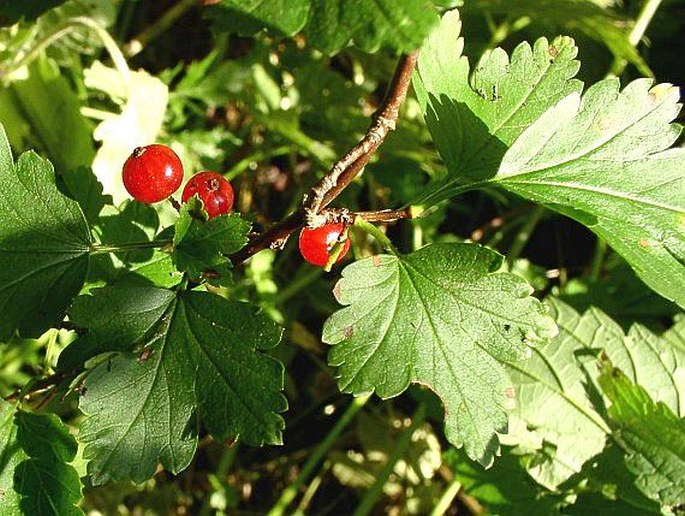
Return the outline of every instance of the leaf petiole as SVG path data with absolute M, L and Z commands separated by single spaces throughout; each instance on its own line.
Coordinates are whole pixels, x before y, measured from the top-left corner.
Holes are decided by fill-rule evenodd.
M 374 237 L 383 248 L 398 257 L 401 254 L 386 235 L 376 226 L 366 221 L 361 217 L 356 217 L 354 224 L 354 226 Z

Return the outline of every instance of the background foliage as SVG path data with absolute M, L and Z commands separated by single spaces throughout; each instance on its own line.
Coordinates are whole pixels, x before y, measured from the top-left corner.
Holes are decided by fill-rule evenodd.
M 684 84 L 685 4 L 682 0 L 423 0 L 163 1 L 107 0 L 43 0 L 0 4 L 0 394 L 0 514 L 110 514 L 342 514 L 538 514 L 677 514 L 685 510 L 685 266 L 685 157 L 677 84 Z M 353 257 L 329 274 L 302 262 L 293 236 L 281 251 L 266 249 L 240 264 L 228 261 L 252 236 L 297 209 L 311 186 L 363 135 L 390 82 L 398 55 L 423 47 L 396 129 L 335 204 L 357 212 L 412 206 L 421 217 L 375 228 L 360 222 L 351 231 Z M 165 142 L 180 153 L 188 176 L 203 169 L 221 171 L 236 188 L 236 213 L 205 221 L 200 204 L 145 206 L 129 199 L 120 180 L 121 165 L 135 145 Z

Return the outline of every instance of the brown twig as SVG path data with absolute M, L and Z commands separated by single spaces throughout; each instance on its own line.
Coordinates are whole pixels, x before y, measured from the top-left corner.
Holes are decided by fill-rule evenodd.
M 14 401 L 40 392 L 54 387 L 64 380 L 68 375 L 64 372 L 57 372 L 35 383 L 29 387 L 24 387 L 2 398 L 6 401 Z
M 316 226 L 326 222 L 326 218 L 322 219 L 317 217 L 352 181 L 368 163 L 372 155 L 383 142 L 391 130 L 395 128 L 401 106 L 406 96 L 418 56 L 418 50 L 400 58 L 387 93 L 369 128 L 359 143 L 337 161 L 326 175 L 308 193 L 301 208 L 256 237 L 246 246 L 230 257 L 234 263 L 242 262 L 263 249 L 281 247 L 292 233 L 306 224 Z M 401 218 L 408 218 L 412 215 L 407 211 L 405 216 L 390 218 L 365 219 L 371 221 L 389 221 Z M 385 217 L 388 212 L 367 212 L 368 217 L 372 213 L 377 213 L 379 217 Z

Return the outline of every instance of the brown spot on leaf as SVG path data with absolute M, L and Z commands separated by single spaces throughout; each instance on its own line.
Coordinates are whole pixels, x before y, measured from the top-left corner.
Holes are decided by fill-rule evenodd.
M 148 360 L 153 353 L 152 349 L 146 348 L 140 354 L 138 358 L 138 363 L 142 363 Z
M 639 242 L 640 247 L 645 248 L 649 248 L 651 245 L 649 240 L 645 239 L 641 239 Z
M 379 267 L 381 264 L 381 259 L 379 255 L 374 255 L 372 259 L 373 266 L 375 267 Z
M 552 46 L 550 46 L 548 51 L 550 55 L 553 59 L 556 59 L 558 56 L 559 51 L 558 50 L 556 47 Z
M 513 387 L 509 387 L 505 389 L 504 394 L 506 398 L 510 399 L 514 399 L 516 396 L 515 390 Z
M 345 338 L 351 338 L 354 334 L 354 330 L 352 326 L 347 326 L 349 327 L 344 328 L 343 333 Z
M 338 281 L 335 286 L 332 292 L 335 298 L 338 303 L 342 304 L 341 299 L 340 301 L 341 294 L 341 290 L 340 281 Z

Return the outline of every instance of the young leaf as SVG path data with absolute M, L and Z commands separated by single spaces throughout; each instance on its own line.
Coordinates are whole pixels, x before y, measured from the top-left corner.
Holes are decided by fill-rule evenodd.
M 303 30 L 309 44 L 328 54 L 336 54 L 353 40 L 354 44 L 365 52 L 375 52 L 383 45 L 399 52 L 407 52 L 418 49 L 437 21 L 436 10 L 428 0 L 405 0 L 398 2 L 391 0 L 298 0 L 261 2 L 255 1 L 224 0 L 207 8 L 208 15 L 215 20 L 215 28 L 220 31 L 237 32 L 244 35 L 251 35 L 263 28 L 288 36 Z
M 473 78 L 469 80 L 470 67 L 467 58 L 462 55 L 463 39 L 458 37 L 461 27 L 458 10 L 444 14 L 438 30 L 434 31 L 422 49 L 414 79 L 414 86 L 428 127 L 440 154 L 448 168 L 448 177 L 424 195 L 423 203 L 435 203 L 450 197 L 463 180 L 483 180 L 494 176 L 507 149 L 525 129 L 557 101 L 571 93 L 581 91 L 582 83 L 574 78 L 580 64 L 575 60 L 577 49 L 572 39 L 565 37 L 556 38 L 550 45 L 546 39 L 539 39 L 532 49 L 527 42 L 519 45 L 510 58 L 501 48 L 485 53 L 476 67 Z
M 0 340 L 7 340 L 17 328 L 23 336 L 37 336 L 62 319 L 66 307 L 83 285 L 88 266 L 88 254 L 91 241 L 88 225 L 77 203 L 61 194 L 56 187 L 51 164 L 30 151 L 22 154 L 15 166 L 4 130 L 0 125 L 0 225 Z
M 230 280 L 230 270 L 233 266 L 227 256 L 241 249 L 247 242 L 247 236 L 252 225 L 237 214 L 231 213 L 206 220 L 206 213 L 202 211 L 202 203 L 197 197 L 193 197 L 182 207 L 180 216 L 175 228 L 173 261 L 178 269 L 188 273 L 191 279 L 198 280 L 208 273 L 218 273 L 220 283 Z
M 140 482 L 153 475 L 158 461 L 174 473 L 184 469 L 193 457 L 196 445 L 196 412 L 213 436 L 220 441 L 240 438 L 249 445 L 280 444 L 283 419 L 277 414 L 288 407 L 280 391 L 283 386 L 283 369 L 281 364 L 263 353 L 278 343 L 281 332 L 272 321 L 249 305 L 201 292 L 174 293 L 162 289 L 129 287 L 97 290 L 91 302 L 85 299 L 76 305 L 78 323 L 92 322 L 89 335 L 98 347 L 98 352 L 127 350 L 97 366 L 86 379 L 79 406 L 87 417 L 82 426 L 79 439 L 86 445 L 84 456 L 90 459 L 88 471 L 96 485 L 112 479 L 131 479 Z M 122 313 L 110 321 L 97 314 L 97 307 L 105 303 L 111 306 L 124 305 L 136 301 L 140 320 Z
M 334 291 L 340 303 L 348 307 L 334 314 L 324 325 L 323 340 L 334 346 L 329 353 L 329 364 L 336 366 L 341 390 L 359 395 L 375 392 L 382 398 L 396 397 L 412 383 L 426 384 L 440 396 L 445 407 L 447 438 L 458 447 L 464 445 L 468 455 L 486 466 L 490 465 L 498 449 L 495 433 L 506 429 L 509 381 L 501 361 L 522 359 L 530 353 L 529 347 L 555 334 L 556 328 L 540 303 L 529 295 L 532 290 L 520 277 L 506 273 L 496 273 L 503 258 L 495 252 L 476 245 L 458 244 L 432 244 L 403 257 L 383 255 L 359 261 L 345 268 L 342 279 Z
M 546 205 L 584 224 L 606 241 L 627 260 L 645 282 L 661 295 L 685 307 L 685 212 L 685 149 L 667 149 L 678 137 L 681 128 L 670 123 L 679 111 L 677 88 L 664 84 L 651 87 L 651 80 L 636 80 L 620 92 L 618 80 L 608 79 L 593 86 L 583 95 L 571 94 L 549 110 L 524 132 L 507 152 L 493 182 L 521 196 Z
M 531 454 L 529 472 L 542 485 L 554 489 L 581 469 L 584 463 L 604 448 L 606 437 L 611 431 L 602 418 L 604 407 L 600 394 L 595 387 L 597 372 L 595 356 L 601 351 L 631 374 L 631 380 L 641 382 L 654 398 L 665 403 L 678 413 L 683 410 L 682 387 L 676 382 L 685 361 L 685 355 L 636 324 L 626 336 L 621 328 L 607 316 L 597 309 L 592 309 L 581 316 L 558 299 L 549 299 L 548 304 L 560 330 L 559 335 L 549 345 L 534 351 L 534 358 L 524 363 L 508 365 L 511 377 L 516 386 L 518 404 L 510 419 L 510 433 L 501 439 L 504 443 L 518 446 Z
M 64 424 L 54 414 L 40 415 L 19 411 L 8 403 L 0 400 L 0 456 L 2 460 L 0 471 L 0 515 L 29 514 L 52 515 L 80 515 L 84 513 L 74 505 L 81 500 L 81 485 L 77 472 L 69 463 L 74 459 L 77 447 L 75 441 Z
M 612 365 L 610 361 L 606 360 L 602 362 L 599 381 L 604 393 L 612 403 L 608 410 L 611 425 L 614 430 L 614 437 L 628 455 L 626 460 L 629 468 L 638 476 L 637 485 L 645 494 L 663 505 L 672 507 L 685 504 L 685 423 L 685 419 L 679 418 L 662 402 L 654 402 L 642 386 L 633 384 L 626 375 Z

